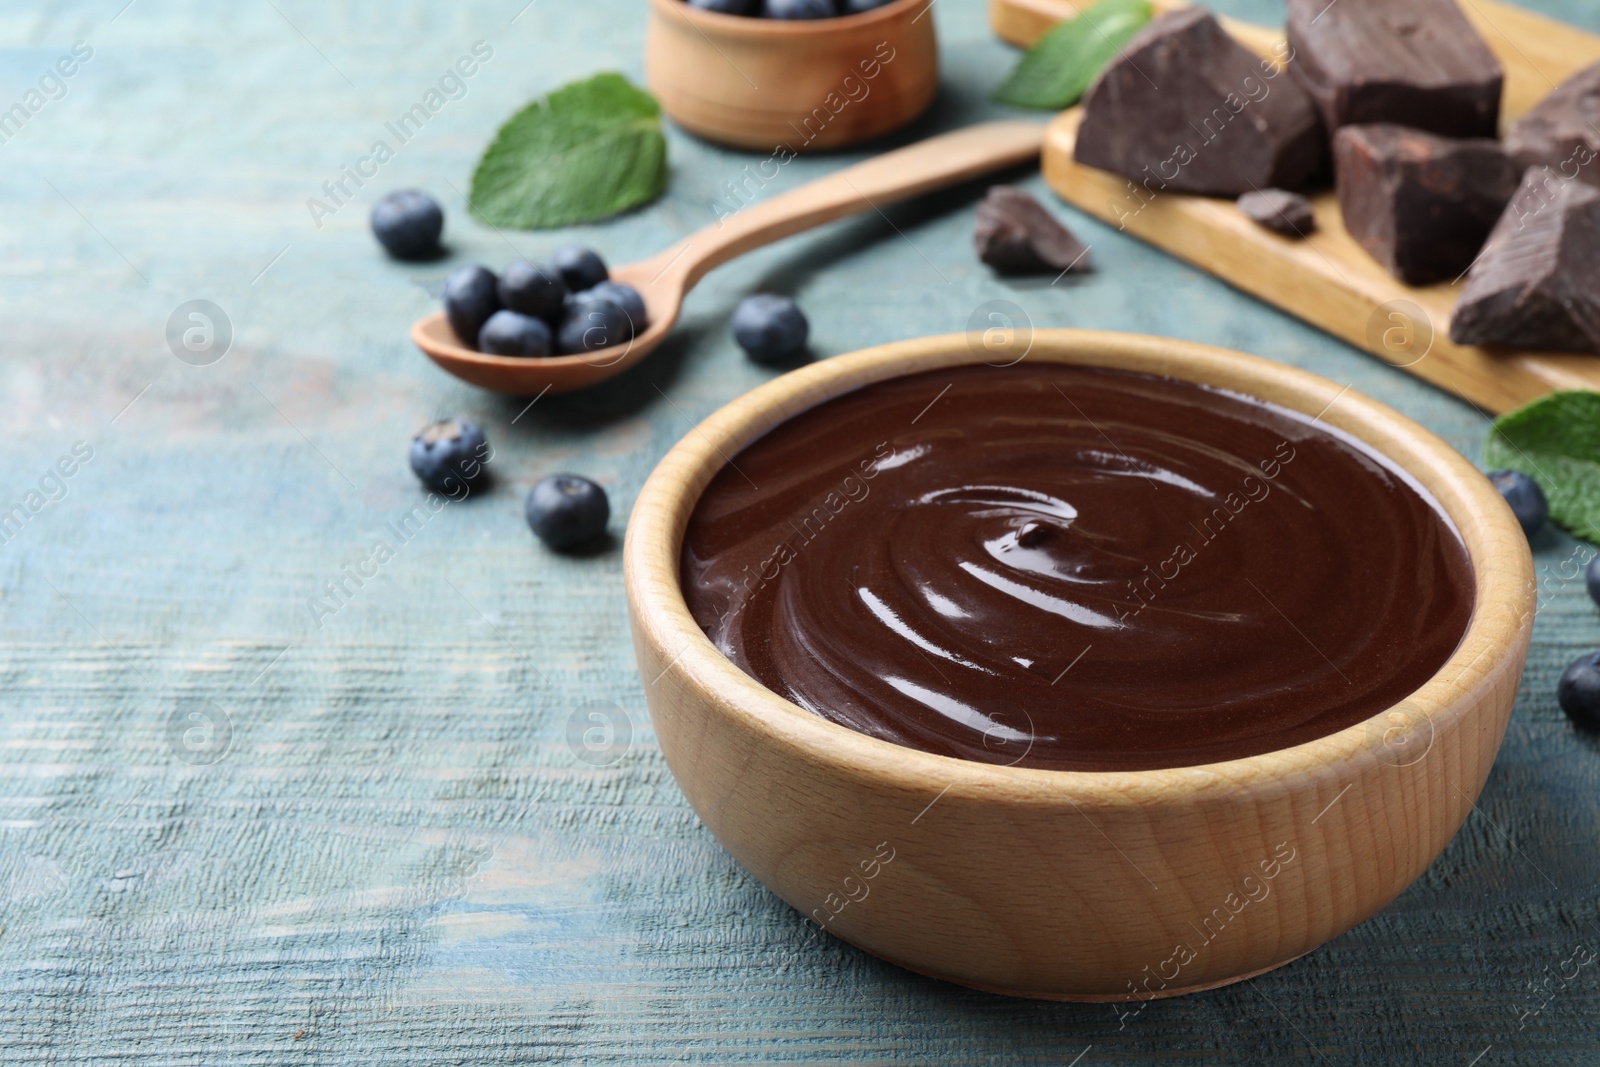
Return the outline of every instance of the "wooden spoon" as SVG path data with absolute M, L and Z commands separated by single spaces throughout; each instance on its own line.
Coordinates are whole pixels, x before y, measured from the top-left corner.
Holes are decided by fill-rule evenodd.
M 995 122 L 937 136 L 873 158 L 744 209 L 685 238 L 651 259 L 614 269 L 611 277 L 640 291 L 650 324 L 629 342 L 583 354 L 540 358 L 505 357 L 480 353 L 460 344 L 441 310 L 416 321 L 411 330 L 412 341 L 442 369 L 479 387 L 514 395 L 567 392 L 591 386 L 619 374 L 654 350 L 674 325 L 687 291 L 710 270 L 741 254 L 780 239 L 841 218 L 869 211 L 1039 156 L 1046 127 L 1028 122 Z

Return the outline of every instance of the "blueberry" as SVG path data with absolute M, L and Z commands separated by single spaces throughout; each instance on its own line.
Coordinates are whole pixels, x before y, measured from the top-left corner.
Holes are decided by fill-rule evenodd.
M 809 331 L 807 319 L 794 301 L 786 297 L 773 294 L 757 294 L 746 298 L 739 304 L 732 318 L 732 327 L 735 339 L 751 358 L 760 363 L 779 364 L 793 360 L 805 352 Z
M 626 310 L 613 298 L 588 292 L 574 294 L 568 301 L 566 313 L 557 335 L 557 348 L 561 354 L 575 354 L 594 351 L 628 341 L 633 337 L 633 324 Z
M 840 13 L 847 15 L 864 13 L 886 5 L 892 0 L 840 0 Z
M 410 465 L 417 477 L 428 487 L 454 497 L 478 481 L 484 473 L 490 453 L 485 436 L 476 424 L 466 420 L 450 419 L 429 424 L 416 434 L 410 447 Z
M 548 357 L 551 353 L 552 337 L 548 325 L 540 319 L 509 310 L 501 310 L 494 313 L 485 324 L 479 335 L 478 349 L 484 353 L 521 357 Z
M 521 261 L 512 264 L 502 272 L 498 285 L 498 294 L 501 305 L 509 310 L 540 319 L 551 324 L 559 323 L 562 314 L 567 287 L 553 268 Z
M 1600 606 L 1600 552 L 1591 558 L 1586 569 L 1586 587 L 1591 598 Z
M 1580 656 L 1569 665 L 1558 683 L 1557 695 L 1560 706 L 1577 727 L 1590 731 L 1600 731 L 1600 651 Z
M 642 297 L 637 290 L 630 286 L 608 280 L 600 283 L 588 291 L 588 295 L 602 296 L 610 299 L 622 307 L 631 321 L 634 334 L 640 331 L 647 326 L 647 313 Z
M 556 249 L 550 256 L 549 265 L 558 273 L 568 289 L 574 292 L 586 290 L 608 279 L 609 273 L 606 264 L 594 250 L 576 245 L 567 245 Z
M 390 193 L 375 203 L 370 216 L 370 225 L 376 239 L 393 257 L 404 260 L 422 260 L 436 257 L 441 251 L 439 243 L 444 223 L 443 213 L 437 202 L 420 190 L 410 189 Z
M 483 326 L 492 314 L 500 308 L 496 275 L 484 267 L 475 265 L 459 268 L 447 278 L 444 289 L 444 306 L 450 326 L 462 343 L 470 347 L 476 343 Z
M 1532 537 L 1543 527 L 1548 517 L 1548 504 L 1542 491 L 1534 480 L 1520 471 L 1498 470 L 1489 473 L 1488 477 L 1511 508 L 1525 535 Z
M 557 474 L 541 479 L 529 493 L 525 505 L 526 520 L 533 531 L 551 550 L 563 551 L 596 541 L 605 531 L 610 512 L 606 492 L 593 481 L 574 474 Z
M 697 9 L 732 15 L 745 16 L 754 16 L 759 14 L 760 0 L 688 0 L 689 6 Z
M 833 0 L 764 0 L 764 13 L 767 18 L 791 20 L 832 18 L 838 14 L 834 7 Z

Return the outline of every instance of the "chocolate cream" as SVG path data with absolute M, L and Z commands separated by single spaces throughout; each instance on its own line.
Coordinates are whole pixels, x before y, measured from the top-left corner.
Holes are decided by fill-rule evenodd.
M 1465 550 L 1451 522 L 1415 481 L 1368 447 L 1309 417 L 1244 396 L 1171 379 L 1097 368 L 1025 364 L 950 368 L 875 383 L 790 418 L 748 446 L 710 482 L 690 518 L 680 559 L 683 591 L 696 622 L 729 658 L 776 693 L 833 722 L 912 748 L 983 762 L 1062 770 L 1121 770 L 1189 766 L 1263 753 L 1312 740 L 1366 719 L 1418 689 L 1456 649 L 1470 618 L 1476 588 Z

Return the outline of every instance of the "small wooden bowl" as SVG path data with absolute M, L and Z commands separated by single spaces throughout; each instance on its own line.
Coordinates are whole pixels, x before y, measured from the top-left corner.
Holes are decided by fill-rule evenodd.
M 775 153 L 775 167 L 785 161 L 784 154 L 841 148 L 877 137 L 905 125 L 928 108 L 938 87 L 938 57 L 930 0 L 895 0 L 869 13 L 830 19 L 796 21 L 732 16 L 692 8 L 683 0 L 652 0 L 645 55 L 647 83 L 673 121 L 701 137 L 731 146 Z
M 825 361 L 786 375 L 720 409 L 670 450 L 642 490 L 628 526 L 624 573 L 640 677 L 664 757 L 694 809 L 734 858 L 813 923 L 877 956 L 922 973 L 990 991 L 1051 999 L 1144 1001 L 1236 981 L 1291 961 L 1371 916 L 1422 874 L 1462 824 L 1490 771 L 1513 704 L 1531 632 L 1536 587 L 1527 540 L 1487 479 L 1437 437 L 1387 407 L 1304 371 L 1233 352 L 1160 338 L 1052 329 L 1035 333 L 1027 359 L 1123 368 L 1222 386 L 1296 409 L 1363 440 L 1391 458 L 1437 499 L 1461 532 L 1478 581 L 1474 613 L 1459 648 L 1439 672 L 1407 700 L 1361 724 L 1306 744 L 1225 763 L 1153 771 L 1084 773 L 995 766 L 929 754 L 877 740 L 817 717 L 769 691 L 718 652 L 692 620 L 679 587 L 679 542 L 699 494 L 730 455 L 779 422 L 836 395 L 884 378 L 986 359 L 961 334 L 899 343 Z

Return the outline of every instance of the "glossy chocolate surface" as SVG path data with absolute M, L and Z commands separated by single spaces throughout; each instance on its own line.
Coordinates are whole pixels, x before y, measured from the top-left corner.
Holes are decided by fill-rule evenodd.
M 784 422 L 741 451 L 709 484 L 689 521 L 681 557 L 682 586 L 693 616 L 720 650 L 775 692 L 830 720 L 909 747 L 991 763 L 1074 770 L 1142 769 L 1203 764 L 1293 746 L 1364 720 L 1404 698 L 1432 676 L 1456 648 L 1470 618 L 1475 587 L 1465 550 L 1449 521 L 1412 480 L 1364 446 L 1292 411 L 1191 383 L 1117 371 L 1025 362 L 1009 368 L 961 367 L 889 379 L 834 399 Z

